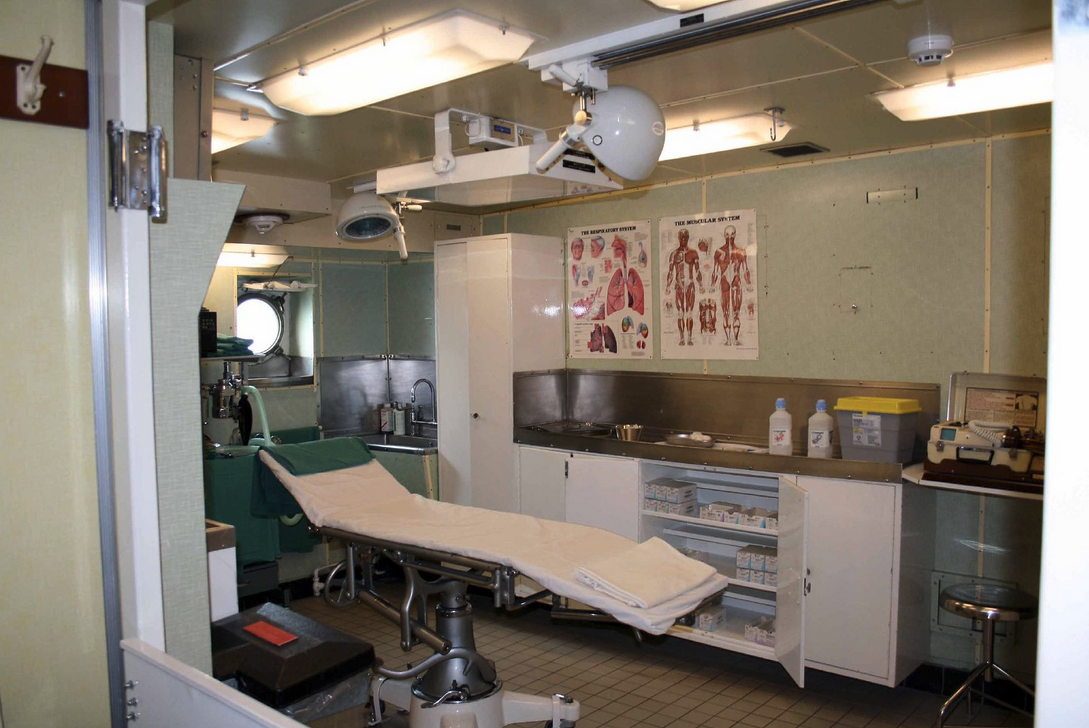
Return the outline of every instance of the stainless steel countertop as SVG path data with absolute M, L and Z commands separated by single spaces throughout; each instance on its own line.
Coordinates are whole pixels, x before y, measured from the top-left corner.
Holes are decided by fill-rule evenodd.
M 644 436 L 643 441 L 624 441 L 611 437 L 547 432 L 524 427 L 515 427 L 513 434 L 514 443 L 569 451 L 628 457 L 637 459 L 769 473 L 899 483 L 902 479 L 903 465 L 896 463 L 869 462 L 837 459 L 826 459 L 738 452 L 697 447 L 678 446 L 657 443 L 658 437 L 653 433 Z

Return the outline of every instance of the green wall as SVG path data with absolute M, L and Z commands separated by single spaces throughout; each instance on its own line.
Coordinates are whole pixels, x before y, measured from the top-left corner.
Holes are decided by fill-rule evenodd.
M 980 143 L 708 178 L 574 204 L 547 205 L 484 218 L 486 233 L 507 231 L 564 236 L 568 227 L 643 219 L 652 220 L 653 259 L 658 266 L 657 218 L 685 214 L 740 209 L 757 210 L 760 350 L 758 361 L 686 361 L 662 359 L 656 334 L 653 361 L 575 359 L 571 367 L 926 382 L 946 384 L 952 371 L 985 371 L 988 333 L 992 371 L 1043 376 L 1046 366 L 1046 227 L 1050 139 L 1043 135 L 993 142 L 991 180 L 987 178 L 988 146 Z M 867 192 L 918 187 L 918 199 L 890 204 L 867 204 Z M 985 299 L 987 226 L 991 226 L 991 295 Z M 986 202 L 990 183 L 993 214 L 988 220 Z M 660 314 L 655 305 L 655 331 L 660 331 Z M 984 325 L 987 308 L 991 309 L 990 331 Z
M 570 367 L 764 376 L 935 382 L 945 390 L 952 372 L 967 371 L 1046 377 L 1050 172 L 1050 135 L 1037 135 L 714 177 L 578 202 L 552 203 L 483 218 L 483 233 L 520 232 L 564 237 L 569 227 L 644 219 L 652 220 L 653 259 L 658 266 L 657 218 L 736 209 L 757 210 L 760 352 L 758 361 L 662 361 L 657 334 L 653 361 L 569 359 Z M 935 578 L 983 577 L 1010 582 L 1037 594 L 1043 512 L 1039 503 L 938 491 Z M 975 638 L 966 630 L 932 631 L 931 660 L 966 667 L 976 664 Z M 1034 672 L 1035 622 L 1022 624 L 1015 639 L 999 639 L 998 661 L 1027 676 Z M 918 187 L 918 200 L 867 205 L 867 192 Z M 654 305 L 656 331 L 661 331 L 658 306 Z

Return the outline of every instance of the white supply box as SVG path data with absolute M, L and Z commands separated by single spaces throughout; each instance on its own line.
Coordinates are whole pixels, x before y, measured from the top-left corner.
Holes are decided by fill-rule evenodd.
M 696 487 L 693 483 L 666 478 L 658 478 L 644 484 L 644 496 L 653 499 L 670 503 L 684 503 L 696 501 L 697 497 Z

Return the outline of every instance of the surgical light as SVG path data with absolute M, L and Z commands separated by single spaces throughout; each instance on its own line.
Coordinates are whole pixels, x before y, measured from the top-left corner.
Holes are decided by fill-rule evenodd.
M 763 113 L 758 113 L 722 120 L 695 123 L 691 125 L 667 130 L 664 147 L 658 161 L 712 153 L 769 143 L 784 138 L 793 128 L 786 122 Z
M 1053 72 L 1052 62 L 1035 64 L 967 76 L 904 88 L 874 93 L 872 97 L 881 102 L 885 109 L 904 121 L 931 119 L 1050 102 L 1052 98 Z
M 529 33 L 473 13 L 456 10 L 393 31 L 278 75 L 258 85 L 276 106 L 304 115 L 332 115 L 425 88 L 438 85 L 519 60 L 535 39 Z
M 216 266 L 225 267 L 257 268 L 264 267 L 275 267 L 281 265 L 288 257 L 287 250 L 279 246 L 228 243 L 224 245 Z
M 213 108 L 212 117 L 211 153 L 214 154 L 262 137 L 270 131 L 276 124 L 277 120 L 271 117 L 255 113 L 245 108 L 235 111 Z
M 342 205 L 338 214 L 336 233 L 341 239 L 354 242 L 375 242 L 394 235 L 398 244 L 400 258 L 404 260 L 408 258 L 403 226 L 397 212 L 388 201 L 369 191 L 362 191 L 355 194 Z
M 657 162 L 665 140 L 664 117 L 656 102 L 641 90 L 625 86 L 612 86 L 607 90 L 594 93 L 583 92 L 574 108 L 574 123 L 561 133 L 560 138 L 537 162 L 537 170 L 544 172 L 568 149 L 573 149 L 581 145 L 589 151 L 605 169 L 625 179 L 636 181 L 644 179 L 652 172 Z

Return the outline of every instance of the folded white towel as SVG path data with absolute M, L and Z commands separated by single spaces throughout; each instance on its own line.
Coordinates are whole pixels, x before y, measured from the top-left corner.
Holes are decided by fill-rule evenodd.
M 683 555 L 665 541 L 655 537 L 622 552 L 591 561 L 575 570 L 575 579 L 628 605 L 645 609 L 652 608 L 679 594 L 702 586 L 718 574 L 713 567 Z

